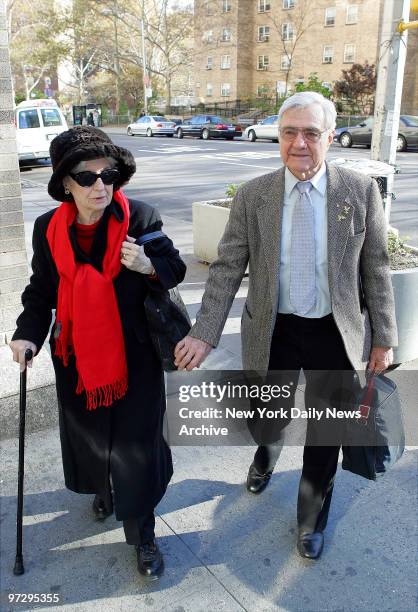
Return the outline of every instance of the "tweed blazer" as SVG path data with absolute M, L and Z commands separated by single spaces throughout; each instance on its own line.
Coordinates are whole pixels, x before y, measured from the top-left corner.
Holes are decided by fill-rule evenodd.
M 354 368 L 361 369 L 367 364 L 372 346 L 393 347 L 397 345 L 397 334 L 394 303 L 387 249 L 387 231 L 382 202 L 378 186 L 374 180 L 357 172 L 327 164 L 328 275 L 332 312 L 345 346 L 348 357 Z M 249 268 L 249 289 L 241 319 L 242 353 L 243 369 L 264 371 L 268 369 L 271 342 L 278 306 L 281 226 L 285 184 L 285 167 L 249 181 L 239 190 L 232 203 L 230 218 L 218 247 L 218 258 L 210 267 L 201 307 L 190 335 L 217 346 L 231 306 L 248 264 Z

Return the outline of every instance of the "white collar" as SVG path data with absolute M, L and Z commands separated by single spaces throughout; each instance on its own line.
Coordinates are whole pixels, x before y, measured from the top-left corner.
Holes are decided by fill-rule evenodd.
M 323 196 L 325 195 L 326 187 L 326 165 L 325 160 L 316 174 L 309 179 L 313 187 Z M 296 185 L 300 181 L 297 177 L 292 174 L 290 170 L 286 166 L 285 175 L 285 189 L 286 195 L 288 198 Z

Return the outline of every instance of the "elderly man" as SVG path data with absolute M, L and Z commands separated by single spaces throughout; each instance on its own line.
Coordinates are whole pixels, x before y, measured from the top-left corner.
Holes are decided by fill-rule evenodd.
M 247 370 L 284 370 L 303 371 L 368 369 L 382 371 L 392 363 L 392 348 L 397 342 L 393 295 L 388 264 L 386 228 L 381 198 L 375 181 L 358 173 L 325 163 L 325 156 L 333 140 L 336 116 L 335 106 L 317 92 L 296 93 L 284 102 L 279 112 L 279 141 L 284 168 L 248 181 L 238 192 L 233 202 L 229 222 L 219 246 L 218 259 L 211 265 L 200 312 L 190 334 L 176 346 L 176 361 L 179 369 L 191 370 L 201 364 L 211 349 L 217 345 L 230 308 L 248 264 L 249 268 L 249 288 L 241 323 L 243 368 Z M 302 556 L 313 559 L 319 557 L 323 548 L 323 534 L 327 521 L 340 446 L 305 446 L 298 499 L 298 551 Z M 247 490 L 258 494 L 266 487 L 281 449 L 279 442 L 259 445 L 248 474 Z

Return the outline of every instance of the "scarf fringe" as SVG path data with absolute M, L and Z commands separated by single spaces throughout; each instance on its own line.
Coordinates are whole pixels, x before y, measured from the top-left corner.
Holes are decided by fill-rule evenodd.
M 86 393 L 86 407 L 89 411 L 97 409 L 100 406 L 110 406 L 114 401 L 122 398 L 126 393 L 128 386 L 125 378 L 106 385 L 89 390 L 85 390 L 81 377 L 79 375 L 76 391 L 77 394 L 81 394 L 84 390 Z

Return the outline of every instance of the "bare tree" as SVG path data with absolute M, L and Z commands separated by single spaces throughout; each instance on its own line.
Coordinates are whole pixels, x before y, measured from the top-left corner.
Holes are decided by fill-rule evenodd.
M 151 73 L 163 79 L 167 106 L 171 105 L 173 78 L 180 71 L 184 71 L 192 66 L 193 58 L 192 36 L 193 30 L 193 12 L 190 6 L 185 7 L 171 4 L 170 0 L 141 0 L 141 6 L 145 29 L 145 37 L 147 46 L 150 50 L 148 68 Z
M 77 104 L 85 103 L 86 89 L 88 80 L 98 68 L 98 46 L 101 40 L 108 37 L 108 33 L 103 27 L 103 23 L 98 21 L 88 1 L 74 0 L 69 7 L 63 5 L 56 12 L 57 29 L 62 32 L 60 39 L 67 49 L 65 60 L 65 65 L 68 74 L 66 78 L 61 74 L 60 79 L 69 91 L 74 91 L 76 96 Z
M 284 95 L 286 96 L 288 92 L 290 76 L 293 68 L 295 53 L 302 39 L 307 31 L 315 24 L 317 20 L 310 0 L 297 0 L 292 10 L 286 13 L 288 21 L 285 22 L 274 15 L 269 15 L 270 20 L 280 39 L 281 44 L 282 54 L 286 57 L 285 80 L 285 90 Z

